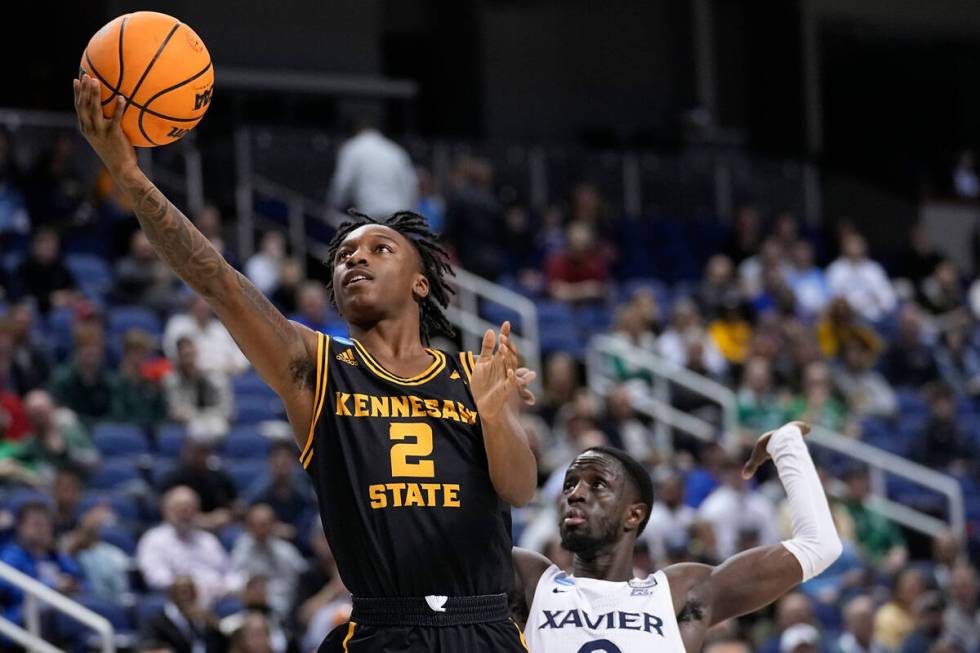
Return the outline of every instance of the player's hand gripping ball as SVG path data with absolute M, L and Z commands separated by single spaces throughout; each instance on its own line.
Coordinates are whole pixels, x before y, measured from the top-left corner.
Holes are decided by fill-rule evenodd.
M 123 131 L 132 144 L 139 147 L 151 147 L 172 143 L 187 134 L 203 117 L 212 99 L 214 76 L 211 58 L 203 42 L 189 26 L 170 16 L 156 12 L 142 11 L 123 15 L 109 22 L 92 37 L 81 58 L 81 70 L 100 82 L 103 113 L 107 119 L 114 114 L 120 95 L 125 101 L 121 123 Z

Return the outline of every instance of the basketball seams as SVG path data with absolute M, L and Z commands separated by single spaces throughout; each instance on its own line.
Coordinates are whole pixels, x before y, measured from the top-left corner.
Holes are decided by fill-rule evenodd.
M 115 87 L 110 87 L 111 93 L 109 97 L 102 102 L 102 106 L 106 106 L 118 95 L 122 95 L 121 91 L 124 74 L 124 60 L 123 51 L 124 33 L 125 27 L 129 14 L 122 16 L 118 33 L 118 77 Z M 86 47 L 85 55 L 91 67 L 91 61 Z
M 175 22 L 171 29 L 153 56 L 134 87 L 131 93 L 131 97 L 135 99 L 141 86 L 147 77 L 151 69 L 158 59 L 160 55 L 169 43 L 181 24 L 179 20 Z M 123 110 L 124 116 L 131 103 L 126 105 Z
M 208 64 L 201 70 L 190 77 L 176 84 L 157 92 L 156 94 L 151 97 L 142 105 L 138 119 L 138 127 L 141 133 L 147 140 L 155 145 L 157 144 L 145 131 L 143 125 L 143 117 L 146 112 L 152 115 L 159 115 L 154 113 L 149 109 L 149 105 L 158 98 L 168 93 L 194 81 L 212 69 L 212 63 L 209 58 Z M 203 112 L 200 117 L 184 120 L 200 120 L 203 116 Z

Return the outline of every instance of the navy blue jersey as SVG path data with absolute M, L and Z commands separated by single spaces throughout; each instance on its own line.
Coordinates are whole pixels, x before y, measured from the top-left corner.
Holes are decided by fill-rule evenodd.
M 319 334 L 313 424 L 300 460 L 313 481 L 327 538 L 334 553 L 343 582 L 356 597 L 474 596 L 508 592 L 512 583 L 510 507 L 496 495 L 490 478 L 481 425 L 469 385 L 474 362 L 470 353 L 453 354 L 429 348 L 433 361 L 429 368 L 413 378 L 402 378 L 384 369 L 358 341 Z

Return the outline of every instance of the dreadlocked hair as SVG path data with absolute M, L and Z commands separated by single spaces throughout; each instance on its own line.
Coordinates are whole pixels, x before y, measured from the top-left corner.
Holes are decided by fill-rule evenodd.
M 345 238 L 354 230 L 366 224 L 376 224 L 386 226 L 398 232 L 413 244 L 421 259 L 422 273 L 429 281 L 429 294 L 419 301 L 420 311 L 420 337 L 427 345 L 433 335 L 442 334 L 452 338 L 455 332 L 444 312 L 454 291 L 447 281 L 447 275 L 456 276 L 448 261 L 448 253 L 437 243 L 438 237 L 429 227 L 425 217 L 410 211 L 400 211 L 383 220 L 378 220 L 352 209 L 347 212 L 354 220 L 344 222 L 338 228 L 328 246 L 328 266 L 332 272 L 326 285 L 333 306 L 337 306 L 333 282 L 333 271 L 337 252 Z

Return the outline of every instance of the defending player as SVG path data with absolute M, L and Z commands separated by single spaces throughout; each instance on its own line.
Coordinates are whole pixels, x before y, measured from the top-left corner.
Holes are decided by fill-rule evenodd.
M 622 451 L 601 447 L 586 450 L 576 458 L 566 473 L 560 519 L 561 545 L 574 553 L 574 576 L 567 575 L 538 554 L 515 548 L 515 583 L 530 607 L 525 632 L 531 653 L 584 653 L 699 652 L 708 627 L 725 620 L 758 610 L 800 583 L 822 573 L 839 555 L 842 547 L 819 479 L 802 437 L 810 427 L 795 421 L 760 437 L 742 473 L 747 479 L 771 455 L 787 494 L 792 516 L 793 538 L 780 544 L 755 548 L 738 554 L 716 567 L 692 563 L 675 564 L 640 580 L 632 577 L 633 544 L 647 523 L 653 499 L 652 481 L 642 466 Z
M 498 338 L 491 330 L 485 335 L 480 356 L 450 354 L 424 347 L 429 335 L 449 327 L 442 313 L 450 292 L 442 277 L 450 270 L 423 217 L 402 212 L 379 224 L 369 219 L 340 227 L 330 246 L 331 292 L 353 338 L 331 338 L 286 320 L 246 278 L 232 268 L 181 212 L 174 207 L 140 170 L 132 147 L 119 127 L 122 104 L 111 121 L 103 118 L 98 81 L 84 76 L 75 82 L 75 104 L 81 130 L 122 190 L 130 197 L 142 228 L 163 260 L 209 303 L 261 376 L 281 397 L 318 496 L 323 524 L 343 581 L 354 595 L 351 622 L 329 636 L 322 649 L 350 651 L 525 651 L 519 628 L 510 620 L 506 594 L 512 583 L 510 505 L 524 505 L 535 493 L 536 465 L 517 415 L 521 396 L 534 373 L 516 369 L 517 355 L 505 322 Z

